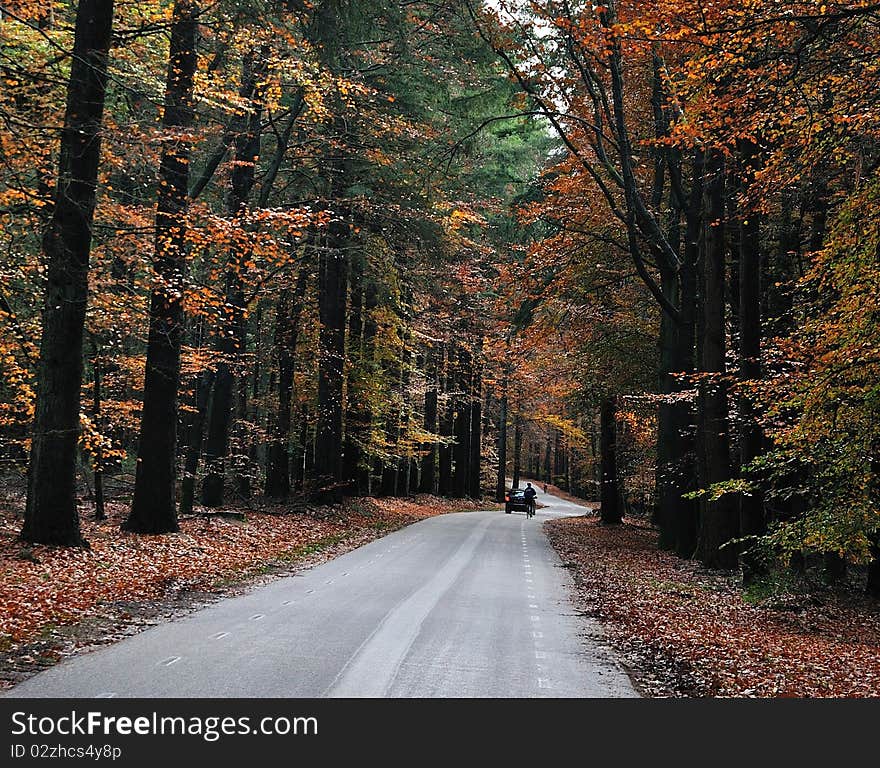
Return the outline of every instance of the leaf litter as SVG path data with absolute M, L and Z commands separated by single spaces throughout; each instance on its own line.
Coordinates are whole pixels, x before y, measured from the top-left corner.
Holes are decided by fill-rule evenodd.
M 857 594 L 826 590 L 814 594 L 774 596 L 750 601 L 736 575 L 709 571 L 696 562 L 683 560 L 657 549 L 657 534 L 652 529 L 638 525 L 602 526 L 595 517 L 580 517 L 549 521 L 545 528 L 558 554 L 573 576 L 582 610 L 600 620 L 610 644 L 617 649 L 644 695 L 667 697 L 880 697 L 880 607 L 877 602 Z

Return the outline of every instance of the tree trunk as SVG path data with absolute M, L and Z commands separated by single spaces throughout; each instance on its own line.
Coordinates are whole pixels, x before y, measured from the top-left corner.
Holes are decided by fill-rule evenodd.
M 474 363 L 473 368 L 470 413 L 470 436 L 469 445 L 470 449 L 469 484 L 468 494 L 471 498 L 478 499 L 482 497 L 481 465 L 482 431 L 482 378 L 479 363 Z
M 194 121 L 193 97 L 194 77 L 197 64 L 196 43 L 198 8 L 194 2 L 175 0 L 162 126 L 166 134 L 180 134 L 165 145 L 160 164 L 160 179 L 155 227 L 155 245 L 154 266 L 158 279 L 151 293 L 149 330 L 142 413 L 134 494 L 131 511 L 122 528 L 134 532 L 159 534 L 179 531 L 176 504 L 178 397 L 183 320 L 182 300 L 186 268 L 184 246 L 191 146 L 184 136 Z
M 507 456 L 508 422 L 508 406 L 509 367 L 505 361 L 502 381 L 501 396 L 499 407 L 499 419 L 497 448 L 498 454 L 498 464 L 496 482 L 496 501 L 500 503 L 504 501 L 507 487 L 506 478 Z
M 317 496 L 319 501 L 336 501 L 342 496 L 343 403 L 348 261 L 344 247 L 349 225 L 337 221 L 328 226 L 326 246 L 321 250 L 319 283 L 320 355 L 318 367 L 318 412 L 315 448 L 315 477 L 317 484 Z
M 455 354 L 451 345 L 447 345 L 445 350 L 443 376 L 443 390 L 445 398 L 439 425 L 440 435 L 443 440 L 438 449 L 438 491 L 439 495 L 446 497 L 452 495 L 452 446 L 449 442 L 453 436 L 454 430 L 454 416 L 455 402 L 452 393 L 455 387 Z
M 761 273 L 759 212 L 741 212 L 741 231 L 739 271 L 740 376 L 742 380 L 758 380 L 761 375 L 761 292 L 760 277 Z M 746 466 L 761 454 L 763 434 L 750 398 L 746 393 L 740 396 L 740 427 L 739 442 L 741 467 Z M 765 532 L 763 493 L 757 489 L 748 495 L 740 495 L 740 536 L 762 536 Z M 741 556 L 744 581 L 748 582 L 762 570 L 760 561 L 750 549 L 753 543 L 747 542 Z M 751 171 L 757 149 L 752 142 L 743 142 L 742 151 L 747 170 Z
M 58 177 L 52 217 L 41 242 L 47 265 L 37 383 L 37 394 L 29 470 L 28 496 L 21 538 L 26 541 L 54 545 L 83 546 L 76 501 L 76 475 L 83 362 L 83 333 L 88 293 L 88 272 L 101 145 L 100 131 L 106 94 L 108 52 L 111 40 L 113 0 L 80 0 L 77 11 L 63 131 L 61 137 Z
M 289 448 L 291 429 L 291 411 L 301 310 L 308 279 L 308 269 L 304 264 L 299 271 L 294 292 L 292 298 L 286 291 L 279 297 L 274 341 L 278 363 L 278 406 L 273 418 L 272 439 L 268 448 L 265 493 L 267 497 L 284 498 L 288 496 L 291 488 L 290 469 L 291 462 Z
M 683 498 L 683 494 L 695 490 L 695 440 L 694 430 L 695 414 L 693 404 L 687 400 L 681 400 L 670 407 L 670 419 L 665 428 L 672 442 L 666 449 L 667 466 L 663 484 L 657 490 L 662 496 L 657 502 L 663 510 L 661 524 L 669 529 L 663 543 L 673 548 L 678 557 L 691 558 L 696 550 L 698 523 L 698 507 L 695 501 Z M 680 269 L 681 316 L 677 335 L 673 367 L 684 375 L 680 378 L 666 381 L 672 392 L 679 393 L 693 385 L 685 377 L 694 372 L 697 311 L 697 264 L 699 256 L 703 190 L 704 158 L 701 150 L 695 150 L 692 161 L 691 187 L 685 214 L 686 222 L 682 263 Z
M 346 350 L 346 409 L 344 417 L 344 449 L 342 479 L 349 493 L 356 496 L 361 494 L 359 469 L 365 462 L 362 445 L 366 437 L 369 418 L 360 390 L 364 369 L 363 350 L 361 345 L 365 315 L 364 298 L 365 259 L 363 253 L 357 252 L 350 258 L 348 316 L 348 342 Z
M 724 161 L 720 151 L 713 150 L 707 161 L 705 252 L 703 268 L 703 313 L 702 374 L 699 390 L 699 406 L 700 482 L 702 489 L 731 478 L 730 465 L 727 405 L 728 384 L 725 377 L 725 286 L 724 211 Z M 738 515 L 731 494 L 725 494 L 715 501 L 702 500 L 701 515 L 696 555 L 707 567 L 731 568 L 736 566 L 736 549 L 731 546 L 721 548 L 738 534 Z
M 244 296 L 244 274 L 249 253 L 235 245 L 230 256 L 225 288 L 227 310 L 229 314 L 226 331 L 217 346 L 224 358 L 217 367 L 205 452 L 207 473 L 203 482 L 202 499 L 204 505 L 210 507 L 222 506 L 224 499 L 225 474 L 229 443 L 235 388 L 234 361 L 245 352 L 246 334 Z M 246 55 L 242 67 L 242 81 L 238 96 L 250 103 L 250 113 L 242 116 L 235 128 L 235 156 L 231 176 L 227 208 L 231 217 L 238 218 L 244 213 L 254 185 L 256 165 L 260 153 L 261 119 L 265 89 L 262 82 L 265 72 L 265 49 L 261 49 L 254 62 L 254 52 Z
M 518 411 L 515 416 L 514 435 L 514 456 L 513 467 L 512 488 L 515 489 L 519 488 L 521 469 L 522 439 L 522 432 L 523 422 L 521 414 Z
M 103 477 L 103 452 L 100 445 L 96 448 L 94 459 L 94 488 L 95 520 L 102 521 L 106 519 Z M 102 360 L 97 348 L 93 363 L 93 403 L 92 414 L 94 427 L 100 434 L 102 431 Z
M 544 483 L 550 483 L 552 474 L 552 440 L 549 433 L 546 437 L 545 444 L 543 478 Z
M 603 524 L 618 524 L 622 522 L 622 513 L 617 475 L 616 446 L 616 409 L 613 397 L 607 397 L 602 400 L 600 407 L 600 445 L 601 467 L 601 498 L 600 519 Z
M 192 514 L 194 501 L 196 480 L 203 441 L 205 420 L 208 410 L 209 401 L 214 378 L 214 371 L 209 370 L 199 373 L 195 386 L 195 412 L 191 414 L 187 429 L 187 445 L 185 454 L 183 478 L 182 477 L 179 511 L 180 515 Z
M 438 430 L 438 364 L 432 347 L 428 351 L 427 373 L 428 381 L 428 387 L 425 394 L 423 426 L 426 432 L 437 434 Z M 436 441 L 431 441 L 426 454 L 421 461 L 420 482 L 419 491 L 430 494 L 437 492 L 437 474 L 436 467 L 437 461 L 438 445 Z
M 453 489 L 453 497 L 462 498 L 468 494 L 469 482 L 470 456 L 471 380 L 472 363 L 470 353 L 461 347 L 458 357 L 459 363 L 456 378 L 455 431 Z
M 405 330 L 400 360 L 399 386 L 401 411 L 396 438 L 398 457 L 396 463 L 397 471 L 395 495 L 402 497 L 408 496 L 411 477 L 411 454 L 407 437 L 410 430 L 411 407 L 408 401 L 411 365 L 411 352 L 409 348 L 409 332 Z

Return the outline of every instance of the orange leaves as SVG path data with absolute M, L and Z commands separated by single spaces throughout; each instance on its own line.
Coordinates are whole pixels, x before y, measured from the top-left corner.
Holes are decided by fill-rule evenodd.
M 880 620 L 868 604 L 850 603 L 827 595 L 815 602 L 798 595 L 771 596 L 761 602 L 748 603 L 732 577 L 708 573 L 696 564 L 657 550 L 655 532 L 629 524 L 615 528 L 599 526 L 596 520 L 581 518 L 550 522 L 550 537 L 564 562 L 572 564 L 579 593 L 587 609 L 599 616 L 611 641 L 640 673 L 640 681 L 650 695 L 746 697 L 880 696 Z

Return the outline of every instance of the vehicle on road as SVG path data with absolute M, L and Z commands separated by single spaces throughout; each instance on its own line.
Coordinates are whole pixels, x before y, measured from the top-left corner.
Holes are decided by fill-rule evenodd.
M 523 489 L 511 489 L 505 492 L 505 513 L 509 514 L 514 511 L 521 511 L 526 513 L 527 517 L 532 517 L 535 513 L 535 509 L 534 500 L 530 501 L 526 495 Z

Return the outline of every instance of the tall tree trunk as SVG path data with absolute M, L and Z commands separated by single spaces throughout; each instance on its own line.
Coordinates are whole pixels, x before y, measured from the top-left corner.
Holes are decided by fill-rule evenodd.
M 482 437 L 482 377 L 479 363 L 475 361 L 472 367 L 472 381 L 470 415 L 470 435 L 469 446 L 470 450 L 469 463 L 469 489 L 468 494 L 471 498 L 478 499 L 482 497 L 481 459 Z
M 426 373 L 428 380 L 424 404 L 424 418 L 423 425 L 426 432 L 436 434 L 438 430 L 438 363 L 435 350 L 432 346 L 427 353 Z M 427 453 L 422 459 L 421 465 L 419 490 L 423 493 L 436 493 L 437 487 L 437 473 L 436 469 L 438 443 L 434 439 L 428 447 Z
M 523 425 L 523 420 L 521 415 L 517 409 L 514 422 L 514 452 L 513 465 L 512 488 L 517 489 L 519 487 L 521 472 L 522 439 Z
M 278 375 L 277 386 L 278 406 L 274 416 L 271 430 L 272 438 L 268 448 L 265 493 L 268 497 L 285 498 L 291 491 L 289 444 L 291 433 L 291 410 L 301 311 L 309 274 L 308 266 L 302 265 L 299 270 L 295 288 L 292 296 L 285 290 L 279 298 L 274 340 L 278 365 Z
M 622 512 L 617 474 L 616 445 L 616 410 L 614 397 L 604 397 L 600 405 L 600 448 L 601 470 L 601 498 L 600 519 L 603 524 L 618 524 L 622 522 Z
M 462 498 L 467 495 L 469 486 L 470 453 L 471 383 L 472 360 L 471 354 L 465 349 L 461 347 L 458 356 L 458 368 L 456 378 L 455 432 L 453 490 L 453 497 Z
M 550 434 L 548 434 L 545 442 L 544 465 L 543 478 L 544 483 L 550 483 L 552 475 L 552 442 Z
M 37 390 L 26 509 L 21 538 L 26 541 L 54 545 L 83 546 L 76 500 L 76 473 L 83 360 L 83 334 L 88 293 L 88 271 L 101 144 L 100 130 L 106 94 L 108 53 L 111 39 L 114 0 L 80 0 L 77 11 L 63 131 L 61 137 L 58 179 L 52 216 L 41 243 L 47 266 L 37 383 Z
M 704 488 L 731 478 L 730 463 L 727 404 L 728 384 L 725 377 L 725 306 L 724 189 L 724 159 L 719 150 L 712 150 L 707 161 L 705 248 L 703 271 L 703 312 L 702 375 L 699 390 L 699 408 L 700 484 Z M 731 568 L 736 565 L 736 551 L 733 546 L 721 547 L 738 534 L 738 515 L 731 494 L 725 494 L 715 501 L 702 500 L 701 515 L 696 555 L 707 567 Z
M 504 365 L 499 407 L 498 438 L 497 446 L 498 458 L 498 465 L 496 481 L 496 502 L 504 502 L 507 486 L 506 478 L 507 458 L 508 422 L 508 404 L 509 366 L 505 361 Z
M 405 330 L 400 360 L 399 384 L 401 415 L 396 438 L 398 457 L 396 463 L 397 470 L 395 495 L 403 497 L 409 495 L 409 485 L 411 478 L 411 453 L 408 447 L 409 442 L 407 438 L 410 428 L 411 409 L 409 401 L 409 389 L 411 365 L 411 352 L 409 346 L 409 333 Z
M 234 363 L 244 353 L 246 346 L 246 333 L 244 297 L 244 275 L 248 258 L 248 251 L 233 245 L 226 274 L 225 294 L 228 311 L 227 328 L 217 347 L 224 357 L 217 367 L 205 451 L 207 473 L 202 486 L 202 501 L 205 506 L 218 507 L 224 503 L 225 470 L 229 446 L 235 383 Z M 252 52 L 245 57 L 242 67 L 242 82 L 238 94 L 251 105 L 249 114 L 242 116 L 236 126 L 235 154 L 227 206 L 230 216 L 237 219 L 244 213 L 254 185 L 256 165 L 260 153 L 261 119 L 265 90 L 263 83 L 266 51 L 264 47 L 256 54 Z
M 362 445 L 365 438 L 368 421 L 364 399 L 361 395 L 361 380 L 364 374 L 364 362 L 361 345 L 365 315 L 364 298 L 364 276 L 366 261 L 363 252 L 356 252 L 349 261 L 348 341 L 346 352 L 347 381 L 346 386 L 346 411 L 344 417 L 344 437 L 342 479 L 349 494 L 361 496 L 360 477 L 359 469 L 365 462 Z
M 96 348 L 93 363 L 93 402 L 92 415 L 94 427 L 98 432 L 103 432 L 102 413 L 102 375 L 103 363 L 99 349 Z M 94 462 L 94 488 L 95 520 L 101 521 L 106 519 L 103 477 L 103 468 L 104 456 L 100 445 L 95 449 Z
M 206 370 L 199 374 L 196 381 L 194 394 L 195 406 L 194 412 L 190 414 L 187 430 L 187 445 L 185 453 L 183 478 L 182 476 L 179 509 L 180 515 L 192 514 L 194 501 L 196 480 L 204 435 L 204 425 L 207 413 L 214 377 L 214 370 Z
M 163 128 L 173 141 L 165 145 L 160 164 L 160 180 L 156 215 L 154 267 L 158 280 L 151 293 L 150 320 L 134 497 L 130 513 L 122 528 L 141 533 L 166 533 L 179 531 L 176 506 L 178 397 L 183 320 L 182 296 L 186 270 L 184 246 L 191 146 L 185 135 L 194 121 L 193 92 L 196 65 L 197 4 L 188 0 L 175 0 L 167 76 Z
M 442 441 L 438 450 L 438 494 L 445 497 L 452 495 L 452 446 L 450 442 L 454 432 L 454 422 L 455 402 L 453 394 L 455 387 L 455 355 L 453 346 L 449 343 L 445 348 L 443 371 L 443 384 L 444 402 L 440 419 L 439 428 Z
M 232 465 L 238 499 L 245 501 L 251 498 L 252 490 L 251 468 L 257 464 L 257 442 L 250 437 L 251 424 L 259 424 L 258 403 L 259 393 L 260 359 L 259 339 L 262 320 L 262 303 L 258 301 L 253 321 L 254 355 L 249 359 L 248 370 L 240 370 L 236 378 L 237 390 L 235 398 L 235 428 L 233 432 L 233 438 L 236 449 L 235 459 Z M 249 318 L 242 314 L 239 349 L 244 352 L 247 348 Z M 250 380 L 252 380 L 255 393 L 253 407 L 249 398 Z
M 379 288 L 375 280 L 371 278 L 365 281 L 362 331 L 359 356 L 369 375 L 373 375 L 376 365 L 376 340 L 378 332 L 378 325 L 375 311 L 379 305 Z M 359 492 L 368 495 L 372 495 L 372 481 L 371 472 L 372 456 L 366 448 L 360 465 L 357 470 Z M 375 416 L 369 407 L 364 407 L 360 415 L 361 423 L 360 428 L 365 440 L 369 444 L 369 436 Z
M 679 557 L 690 558 L 695 553 L 698 527 L 698 507 L 695 501 L 683 498 L 683 494 L 695 490 L 694 406 L 688 399 L 682 399 L 668 406 L 662 433 L 668 442 L 664 448 L 666 464 L 662 473 L 662 482 L 658 482 L 658 506 L 660 510 L 661 546 L 672 548 Z M 673 395 L 687 390 L 692 384 L 686 377 L 694 372 L 698 296 L 697 287 L 697 266 L 701 238 L 704 159 L 702 151 L 695 149 L 692 161 L 691 184 L 685 215 L 685 237 L 682 262 L 679 272 L 680 296 L 680 322 L 676 332 L 674 351 L 671 355 L 671 370 L 666 374 L 665 385 Z M 680 372 L 680 377 L 669 376 L 673 372 Z
M 740 214 L 741 232 L 739 268 L 740 379 L 748 381 L 760 379 L 761 373 L 761 300 L 760 213 L 747 211 Z M 740 395 L 740 427 L 739 442 L 741 467 L 747 465 L 760 455 L 764 436 L 748 393 Z M 740 536 L 761 536 L 765 531 L 764 501 L 762 492 L 757 489 L 750 494 L 740 496 Z M 744 581 L 749 582 L 761 569 L 761 562 L 750 549 L 752 543 L 747 543 L 741 557 Z M 752 142 L 742 142 L 741 147 L 744 164 L 750 173 L 753 169 L 757 148 Z
M 343 404 L 348 262 L 344 247 L 349 225 L 337 221 L 328 225 L 326 245 L 321 249 L 319 283 L 320 354 L 318 368 L 318 414 L 316 432 L 314 473 L 317 485 L 317 498 L 321 501 L 336 501 L 342 496 Z
M 663 549 L 673 549 L 675 542 L 675 516 L 678 512 L 678 498 L 681 492 L 676 478 L 679 447 L 679 403 L 671 397 L 661 400 L 658 408 L 657 423 L 657 455 L 656 472 L 657 506 L 654 519 L 660 530 L 658 545 Z M 661 313 L 659 341 L 660 350 L 659 379 L 659 390 L 662 395 L 670 395 L 679 389 L 675 375 L 680 373 L 677 359 L 681 344 L 679 337 L 681 329 L 679 324 L 665 313 Z M 661 288 L 671 303 L 681 307 L 679 272 L 661 267 Z

